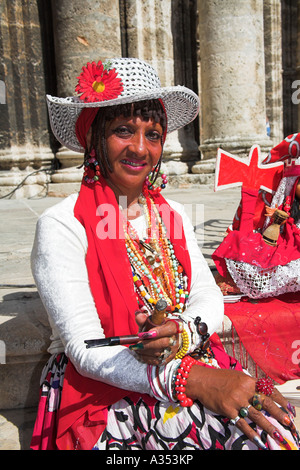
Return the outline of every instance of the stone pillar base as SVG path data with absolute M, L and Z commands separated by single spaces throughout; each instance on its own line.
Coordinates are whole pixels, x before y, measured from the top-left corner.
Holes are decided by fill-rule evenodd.
M 60 167 L 51 176 L 50 183 L 48 186 L 48 196 L 53 197 L 65 197 L 71 194 L 78 192 L 80 188 L 83 175 L 83 165 L 84 155 L 70 150 L 63 146 L 56 154 Z
M 194 174 L 214 174 L 215 170 L 216 158 L 213 158 L 209 159 L 201 160 L 192 166 L 191 171 Z
M 49 325 L 47 315 L 39 296 L 35 288 L 18 288 L 17 290 L 5 289 L 1 291 L 0 328 L 1 345 L 3 346 L 0 365 L 0 376 L 1 384 L 6 384 L 1 388 L 0 401 L 0 409 L 12 409 L 36 406 L 39 399 L 39 382 L 42 369 L 50 355 L 46 352 L 50 342 L 51 329 Z
M 231 137 L 222 139 L 223 140 L 215 139 L 208 139 L 203 142 L 199 147 L 203 160 L 206 160 L 216 158 L 217 154 L 218 148 L 221 148 L 226 151 L 240 157 L 248 157 L 250 149 L 254 145 L 259 145 L 261 149 L 262 154 L 268 152 L 272 146 L 272 140 L 266 136 L 252 135 L 254 136 L 249 135 L 248 137 L 242 138 L 238 137 L 238 138 Z
M 0 197 L 21 198 L 26 198 L 38 196 L 41 197 L 46 195 L 46 191 L 47 185 L 50 181 L 50 177 L 54 156 L 50 149 L 46 147 L 35 147 L 28 144 L 23 147 L 18 147 L 0 151 Z
M 75 152 L 63 147 L 58 152 L 56 155 L 60 165 L 60 167 L 51 177 L 51 183 L 80 183 L 82 179 L 83 175 L 83 165 L 84 157 L 81 153 Z
M 169 177 L 173 175 L 182 175 L 190 173 L 190 169 L 199 159 L 199 152 L 197 144 L 193 137 L 187 139 L 186 135 L 182 136 L 181 129 L 168 135 L 164 144 L 162 169 L 167 175 Z

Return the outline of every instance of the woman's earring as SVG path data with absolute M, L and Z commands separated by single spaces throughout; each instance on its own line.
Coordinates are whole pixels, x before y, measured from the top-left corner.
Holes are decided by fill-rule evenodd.
M 97 161 L 95 149 L 94 151 L 94 147 L 90 152 L 86 152 L 84 166 L 84 173 L 83 177 L 85 181 L 89 184 L 93 183 L 99 180 L 100 174 L 101 176 L 99 162 Z
M 165 173 L 159 168 L 154 168 L 151 172 L 146 178 L 145 182 L 148 189 L 154 191 L 159 192 L 166 187 L 168 180 L 167 182 L 167 177 Z M 162 179 L 160 186 L 154 186 L 155 183 L 159 177 Z

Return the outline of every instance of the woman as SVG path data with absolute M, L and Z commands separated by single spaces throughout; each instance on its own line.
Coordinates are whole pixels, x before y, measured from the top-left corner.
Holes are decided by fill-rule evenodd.
M 221 325 L 223 313 L 222 296 L 198 247 L 191 225 L 181 205 L 163 198 L 159 189 L 153 186 L 160 172 L 161 157 L 166 133 L 183 127 L 196 117 L 199 107 L 198 96 L 184 87 L 161 88 L 156 72 L 148 64 L 136 59 L 114 59 L 108 64 L 92 63 L 83 68 L 76 91 L 82 94 L 79 98 L 48 98 L 50 120 L 53 131 L 62 144 L 76 151 L 85 151 L 85 171 L 79 195 L 72 195 L 43 214 L 39 220 L 32 255 L 32 269 L 53 330 L 52 342 L 49 351 L 52 355 L 42 377 L 41 397 L 32 445 L 35 449 L 210 449 L 297 448 L 297 435 L 292 418 L 293 408 L 267 383 L 268 389 L 241 371 L 240 366 L 227 356 L 214 334 L 209 347 L 208 338 Z M 124 344 L 94 348 L 92 340 L 127 336 Z M 146 327 L 147 320 L 153 320 L 160 307 L 164 322 Z M 259 410 L 262 406 L 272 417 L 267 419 Z M 135 343 L 130 344 L 128 336 L 135 335 Z

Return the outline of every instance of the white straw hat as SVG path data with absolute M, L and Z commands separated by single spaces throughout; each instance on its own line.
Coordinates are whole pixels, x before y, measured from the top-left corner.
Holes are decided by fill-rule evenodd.
M 91 92 L 87 102 L 83 100 L 86 96 L 81 87 L 82 97 L 77 96 L 62 98 L 47 95 L 47 101 L 51 128 L 56 138 L 61 144 L 74 151 L 82 153 L 85 151 L 76 137 L 75 126 L 78 117 L 83 108 L 92 107 L 104 107 L 152 99 L 161 99 L 165 108 L 167 119 L 167 134 L 188 124 L 195 119 L 199 111 L 199 98 L 193 91 L 183 86 L 161 87 L 160 81 L 154 69 L 147 63 L 135 58 L 116 58 L 109 61 L 105 64 L 93 62 L 84 67 L 81 75 L 89 79 Z M 95 70 L 102 70 L 102 76 L 95 82 Z M 107 93 L 102 93 L 105 88 L 105 78 L 109 76 L 107 82 Z M 96 85 L 100 85 L 100 94 L 94 91 L 99 89 Z M 112 94 L 109 94 L 109 89 L 112 89 Z

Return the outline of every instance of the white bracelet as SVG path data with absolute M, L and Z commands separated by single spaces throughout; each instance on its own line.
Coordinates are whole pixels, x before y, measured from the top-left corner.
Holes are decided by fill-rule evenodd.
M 182 360 L 173 360 L 165 366 L 157 366 L 147 365 L 147 373 L 153 397 L 160 401 L 169 402 L 177 402 L 173 395 L 173 385 L 174 373 L 176 376 L 176 372 Z

